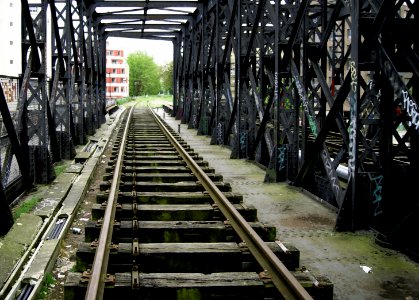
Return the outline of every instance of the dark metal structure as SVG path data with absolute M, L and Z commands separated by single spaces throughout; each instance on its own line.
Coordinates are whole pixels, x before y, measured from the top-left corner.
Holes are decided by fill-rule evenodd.
M 12 151 L 7 159 L 17 159 L 26 187 L 35 181 L 46 182 L 53 178 L 52 162 L 64 158 L 73 158 L 75 144 L 82 144 L 104 120 L 105 92 L 105 41 L 108 36 L 165 40 L 173 41 L 174 50 L 174 115 L 199 133 L 211 136 L 212 143 L 231 147 L 231 157 L 252 160 L 266 167 L 266 182 L 285 181 L 308 190 L 330 203 L 338 212 L 336 230 L 352 230 L 371 228 L 377 231 L 377 240 L 418 255 L 419 247 L 410 237 L 418 226 L 419 203 L 414 190 L 414 183 L 418 182 L 419 143 L 418 84 L 418 36 L 413 34 L 418 27 L 418 2 L 413 0 L 316 0 L 286 0 L 280 1 L 250 0 L 191 1 L 41 0 L 36 17 L 26 0 L 22 0 L 24 65 L 18 113 L 14 122 L 7 118 L 7 109 L 0 104 Z M 53 43 L 47 46 L 45 35 L 46 8 L 50 6 Z M 52 45 L 53 78 L 50 83 L 45 74 L 46 51 Z

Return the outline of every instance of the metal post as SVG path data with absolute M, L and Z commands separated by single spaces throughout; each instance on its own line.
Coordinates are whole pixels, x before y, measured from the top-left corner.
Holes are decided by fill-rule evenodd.
M 0 177 L 0 235 L 3 235 L 8 232 L 11 227 L 13 226 L 14 222 L 11 210 L 6 200 L 6 197 Z

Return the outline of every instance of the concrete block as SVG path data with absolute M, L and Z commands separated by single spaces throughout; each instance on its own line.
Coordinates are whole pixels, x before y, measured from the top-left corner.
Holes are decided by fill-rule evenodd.
M 43 218 L 49 217 L 54 214 L 55 211 L 58 210 L 60 202 L 62 201 L 62 198 L 45 198 L 38 203 L 34 209 L 33 213 L 38 216 L 42 217 Z
M 67 173 L 73 173 L 80 174 L 82 172 L 83 168 L 84 165 L 79 163 L 75 163 L 77 164 L 73 164 L 69 165 L 65 171 Z

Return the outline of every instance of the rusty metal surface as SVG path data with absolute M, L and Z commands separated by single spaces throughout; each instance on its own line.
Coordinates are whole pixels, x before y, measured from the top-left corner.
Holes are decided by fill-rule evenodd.
M 107 268 L 112 237 L 113 224 L 114 222 L 116 205 L 118 197 L 119 178 L 121 174 L 123 157 L 129 127 L 134 108 L 135 107 L 131 107 L 127 120 L 119 151 L 118 159 L 116 163 L 115 170 L 110 190 L 102 226 L 99 238 L 98 245 L 92 268 L 90 280 L 87 289 L 85 299 L 102 299 L 105 285 L 105 279 Z

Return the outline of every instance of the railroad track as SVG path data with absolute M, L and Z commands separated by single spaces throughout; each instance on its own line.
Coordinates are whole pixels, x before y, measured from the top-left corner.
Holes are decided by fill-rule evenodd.
M 155 115 L 152 110 L 144 108 L 131 108 L 125 126 L 121 126 L 103 182 L 100 186 L 102 193 L 97 195 L 98 203 L 92 207 L 92 220 L 85 226 L 85 242 L 78 246 L 77 260 L 87 267 L 84 273 L 69 273 L 65 285 L 65 299 L 114 299 L 123 295 L 128 298 L 153 299 L 283 299 L 329 299 L 333 297 L 332 285 L 325 278 L 316 278 L 308 272 L 299 270 L 299 252 L 294 246 L 275 241 L 275 228 L 258 222 L 255 208 L 243 204 L 241 195 L 232 192 L 230 186 L 222 181 L 222 176 L 215 174 L 213 169 L 173 132 L 164 126 L 164 121 Z

